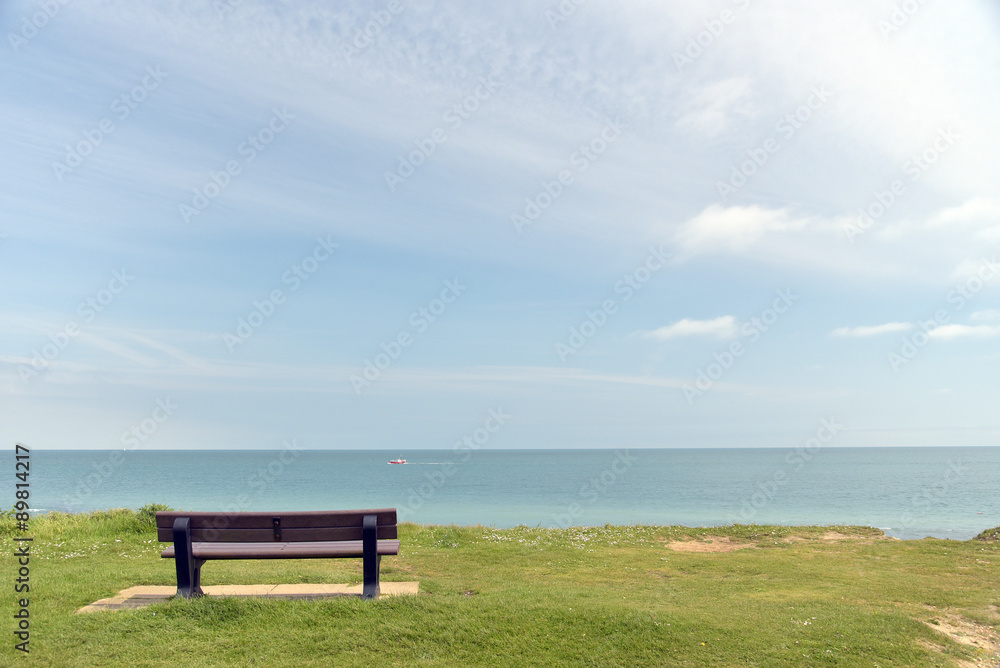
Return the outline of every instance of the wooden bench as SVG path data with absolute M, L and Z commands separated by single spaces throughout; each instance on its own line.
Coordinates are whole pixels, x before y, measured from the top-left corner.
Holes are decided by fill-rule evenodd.
M 177 595 L 187 598 L 203 595 L 200 584 L 200 570 L 205 561 L 219 559 L 363 558 L 363 598 L 373 598 L 379 595 L 379 568 L 382 555 L 398 555 L 400 542 L 397 538 L 397 509 L 374 509 L 341 511 L 263 512 L 218 513 L 212 512 L 156 512 L 158 541 L 174 543 L 161 553 L 162 558 L 175 558 L 177 578 Z

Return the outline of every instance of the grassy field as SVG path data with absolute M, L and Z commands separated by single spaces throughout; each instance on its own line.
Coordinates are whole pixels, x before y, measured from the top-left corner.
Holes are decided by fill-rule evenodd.
M 1000 544 L 994 540 L 891 540 L 871 528 L 738 526 L 704 529 L 641 526 L 550 529 L 520 527 L 508 529 L 402 525 L 402 555 L 383 559 L 383 581 L 420 581 L 420 596 L 367 601 L 351 598 L 314 601 L 243 599 L 174 600 L 142 609 L 75 615 L 74 610 L 136 584 L 174 585 L 173 561 L 160 558 L 150 513 L 119 510 L 85 515 L 51 515 L 31 520 L 30 655 L 14 650 L 16 564 L 13 520 L 0 519 L 0 571 L 7 580 L 0 665 L 51 666 L 469 666 L 949 666 L 1000 665 L 995 642 L 1000 616 Z M 361 560 L 208 562 L 202 584 L 360 582 Z

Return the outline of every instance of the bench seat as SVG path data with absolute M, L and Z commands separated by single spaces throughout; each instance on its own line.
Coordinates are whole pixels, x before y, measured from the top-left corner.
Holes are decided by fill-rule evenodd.
M 192 542 L 193 558 L 207 560 L 245 559 L 330 558 L 363 558 L 363 540 L 348 541 L 278 542 L 218 543 Z M 378 555 L 399 555 L 400 540 L 378 540 L 376 551 Z M 163 558 L 175 558 L 174 546 L 172 545 L 161 552 Z

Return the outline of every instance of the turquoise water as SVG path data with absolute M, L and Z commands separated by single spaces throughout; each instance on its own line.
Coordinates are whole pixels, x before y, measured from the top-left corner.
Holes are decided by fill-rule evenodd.
M 431 451 L 32 451 L 31 456 L 31 504 L 34 509 L 76 512 L 114 507 L 137 507 L 154 502 L 189 510 L 289 510 L 397 507 L 401 520 L 424 523 L 553 526 L 644 523 L 707 526 L 735 523 L 817 524 L 864 524 L 884 529 L 890 535 L 902 538 L 942 537 L 966 539 L 986 528 L 1000 525 L 1000 448 L 823 448 L 814 452 L 784 449 L 663 449 L 659 450 Z M 406 457 L 407 465 L 388 465 L 388 459 Z

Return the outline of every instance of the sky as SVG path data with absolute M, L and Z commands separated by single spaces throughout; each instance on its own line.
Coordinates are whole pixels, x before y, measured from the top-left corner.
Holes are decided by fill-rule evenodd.
M 299 448 L 446 449 L 464 441 L 483 448 L 796 447 L 817 436 L 833 446 L 1000 445 L 997 411 L 1000 328 L 1000 39 L 1000 8 L 985 0 L 807 3 L 743 0 L 614 3 L 591 0 L 485 3 L 394 0 L 367 2 L 12 0 L 0 6 L 0 387 L 3 441 L 41 449 L 277 449 L 291 439 Z

